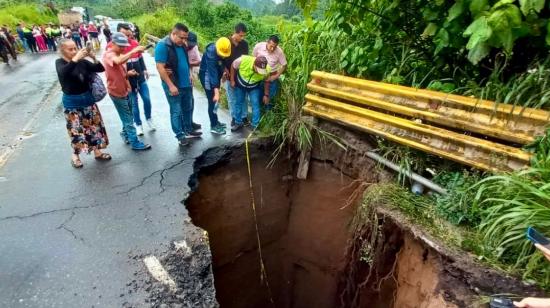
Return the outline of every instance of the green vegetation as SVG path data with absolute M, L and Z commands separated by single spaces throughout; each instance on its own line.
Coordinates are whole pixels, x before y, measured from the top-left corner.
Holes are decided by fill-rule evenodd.
M 409 192 L 408 189 L 394 183 L 387 183 L 385 184 L 374 184 L 369 186 L 365 192 L 362 205 L 359 211 L 370 211 L 369 207 L 381 206 L 386 208 L 399 210 L 407 214 L 415 224 L 422 226 L 428 230 L 432 235 L 444 240 L 447 244 L 460 248 L 464 239 L 470 237 L 470 234 L 464 229 L 452 226 L 438 214 L 438 209 L 435 204 L 433 198 L 425 196 L 417 196 Z
M 22 21 L 28 24 L 44 24 L 50 22 L 57 22 L 57 17 L 51 9 L 47 7 L 31 4 L 20 4 L 14 5 L 8 7 L 0 8 L 0 25 L 7 25 L 11 27 L 15 27 L 19 23 Z
M 272 24 L 274 18 L 266 17 L 269 22 L 263 22 L 261 18 L 257 18 L 252 15 L 250 11 L 243 9 L 232 3 L 226 2 L 221 5 L 214 5 L 204 1 L 194 0 L 189 2 L 186 6 L 177 8 L 169 6 L 159 10 L 152 14 L 144 14 L 132 17 L 131 20 L 141 27 L 143 31 L 159 37 L 163 37 L 169 33 L 173 25 L 177 22 L 183 22 L 199 35 L 199 45 L 204 46 L 222 36 L 229 36 L 233 31 L 233 26 L 239 22 L 244 22 L 247 26 L 249 30 L 249 35 L 247 39 L 252 46 L 257 42 L 266 40 L 268 36 L 274 34 L 276 25 Z

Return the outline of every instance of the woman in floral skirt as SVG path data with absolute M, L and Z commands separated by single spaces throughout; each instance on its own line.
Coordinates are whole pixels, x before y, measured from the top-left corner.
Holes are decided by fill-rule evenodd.
M 63 104 L 67 130 L 70 138 L 73 151 L 71 162 L 72 166 L 76 168 L 82 168 L 83 164 L 80 158 L 80 154 L 85 153 L 89 154 L 93 152 L 96 160 L 106 161 L 111 159 L 110 155 L 101 151 L 107 147 L 109 142 L 105 127 L 99 109 L 91 92 L 90 83 L 92 75 L 104 71 L 103 65 L 95 59 L 95 55 L 89 54 L 85 48 L 78 50 L 74 41 L 66 39 L 62 39 L 60 43 L 60 50 L 62 57 L 56 60 L 56 68 L 58 76 L 63 92 Z M 92 61 L 84 58 L 90 57 Z

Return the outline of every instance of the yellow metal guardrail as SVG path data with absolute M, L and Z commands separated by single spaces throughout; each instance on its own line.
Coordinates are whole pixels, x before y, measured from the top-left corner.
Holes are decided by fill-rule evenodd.
M 312 74 L 312 81 L 308 86 L 311 93 L 306 95 L 306 104 L 304 111 L 313 115 L 373 134 L 451 160 L 485 170 L 498 171 L 508 171 L 517 170 L 529 165 L 532 154 L 524 151 L 517 147 L 464 134 L 463 132 L 470 132 L 515 144 L 527 144 L 534 141 L 535 137 L 543 134 L 549 122 L 550 113 L 540 110 L 519 107 L 466 97 L 375 82 L 315 71 Z M 430 124 L 420 124 L 414 119 L 421 119 Z

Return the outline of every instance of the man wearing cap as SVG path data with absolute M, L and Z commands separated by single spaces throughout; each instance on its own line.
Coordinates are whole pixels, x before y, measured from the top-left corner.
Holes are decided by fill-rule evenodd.
M 184 24 L 177 23 L 173 28 L 171 33 L 157 43 L 155 51 L 155 58 L 157 69 L 162 80 L 162 84 L 170 109 L 171 127 L 181 146 L 189 144 L 187 139 L 198 138 L 203 134 L 192 129 L 192 92 L 191 77 L 188 57 L 185 45 L 188 38 L 189 30 Z
M 152 108 L 149 88 L 147 82 L 149 76 L 143 57 L 142 53 L 136 53 L 128 60 L 127 67 L 127 71 L 135 71 L 134 76 L 130 77 L 129 80 L 131 87 L 131 91 L 129 96 L 132 103 L 134 120 L 134 122 L 138 136 L 142 136 L 144 134 L 143 129 L 143 124 L 140 115 L 139 100 L 139 96 L 142 96 L 145 118 L 150 131 L 155 131 L 156 127 L 152 118 Z M 139 45 L 138 41 L 134 39 L 130 25 L 126 23 L 119 23 L 117 26 L 117 30 L 125 35 L 128 39 L 130 46 L 125 49 L 124 53 L 127 53 Z M 113 44 L 109 43 L 107 49 Z
M 197 35 L 193 32 L 189 32 L 186 48 L 188 56 L 190 69 L 191 69 L 191 82 L 193 83 L 196 78 L 201 61 L 202 58 L 198 46 L 198 39 Z M 193 121 L 193 117 L 195 102 L 194 97 L 192 97 L 192 112 L 191 110 L 192 127 L 194 131 L 201 129 L 201 125 Z
M 204 89 L 208 100 L 208 112 L 210 120 L 211 132 L 215 134 L 226 134 L 226 125 L 220 122 L 217 115 L 217 110 L 219 106 L 221 80 L 224 73 L 224 69 L 223 60 L 231 56 L 231 43 L 229 39 L 223 36 L 214 43 L 211 43 L 207 46 L 200 65 L 199 78 Z
M 231 87 L 235 88 L 236 102 L 236 113 L 242 112 L 241 108 L 248 93 L 252 107 L 252 128 L 256 129 L 259 124 L 261 116 L 261 102 L 267 105 L 270 99 L 269 94 L 270 84 L 269 77 L 271 72 L 271 68 L 268 64 L 266 57 L 241 56 L 232 63 L 230 77 Z M 235 119 L 235 123 L 231 128 L 232 131 L 237 131 L 243 128 L 242 119 Z
M 269 93 L 271 102 L 277 93 L 280 85 L 280 77 L 286 70 L 287 66 L 287 62 L 286 57 L 283 51 L 279 46 L 279 36 L 273 35 L 265 42 L 260 42 L 254 47 L 253 54 L 254 57 L 264 56 L 268 60 L 268 64 L 272 69 L 271 75 L 269 79 L 271 83 Z
M 122 54 L 126 47 L 130 46 L 127 38 L 123 33 L 115 32 L 112 37 L 113 45 L 103 54 L 103 62 L 107 79 L 107 86 L 108 92 L 116 108 L 122 123 L 123 130 L 122 136 L 128 144 L 131 144 L 133 150 L 139 151 L 151 149 L 150 145 L 142 143 L 137 137 L 136 130 L 133 124 L 132 105 L 128 96 L 131 88 L 127 78 L 135 74 L 135 72 L 128 72 L 126 68 L 126 63 L 134 54 L 141 53 L 146 49 L 142 46 L 136 47 L 126 54 Z

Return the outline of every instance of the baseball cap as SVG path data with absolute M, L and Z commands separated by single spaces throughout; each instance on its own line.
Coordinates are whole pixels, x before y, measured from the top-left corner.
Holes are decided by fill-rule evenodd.
M 188 42 L 188 47 L 191 48 L 195 47 L 198 43 L 198 39 L 196 34 L 193 32 L 189 32 L 188 35 L 187 44 Z
M 264 56 L 260 56 L 256 58 L 254 62 L 254 66 L 255 66 L 258 73 L 262 75 L 267 75 L 267 66 L 268 62 L 266 57 Z
M 130 46 L 128 39 L 125 35 L 119 32 L 115 32 L 112 36 L 112 40 L 113 44 L 118 45 L 116 46 L 126 47 Z

